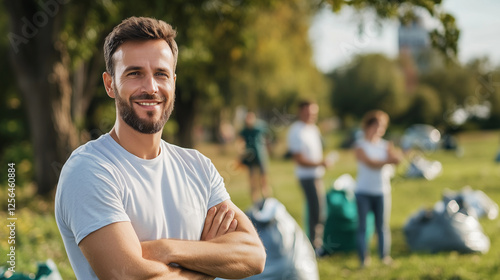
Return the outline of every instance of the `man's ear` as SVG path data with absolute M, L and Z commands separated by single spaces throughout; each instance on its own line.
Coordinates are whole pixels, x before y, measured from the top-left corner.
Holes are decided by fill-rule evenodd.
M 174 84 L 176 81 L 176 77 L 177 77 L 175 73 L 174 75 Z
M 107 93 L 111 98 L 115 98 L 115 93 L 113 89 L 113 81 L 112 77 L 108 72 L 104 72 L 102 76 L 103 78 L 103 82 Z

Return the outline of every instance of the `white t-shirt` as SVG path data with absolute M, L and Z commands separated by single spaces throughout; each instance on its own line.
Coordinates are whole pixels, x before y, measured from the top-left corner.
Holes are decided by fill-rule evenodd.
M 357 163 L 358 167 L 357 178 L 356 193 L 371 195 L 381 195 L 390 193 L 391 189 L 390 180 L 391 173 L 390 169 L 390 165 L 386 164 L 381 169 L 375 169 L 368 166 L 359 160 Z M 376 143 L 372 143 L 363 138 L 357 142 L 357 147 L 362 149 L 368 158 L 372 160 L 384 161 L 387 160 L 388 154 L 388 143 L 386 140 L 382 139 Z
M 75 150 L 63 167 L 57 188 L 55 208 L 56 220 L 75 274 L 78 279 L 98 279 L 78 246 L 81 240 L 89 234 L 109 224 L 122 221 L 130 221 L 140 241 L 168 238 L 199 240 L 201 235 L 207 211 L 211 207 L 229 199 L 223 180 L 210 160 L 195 150 L 182 148 L 169 144 L 162 140 L 160 155 L 150 160 L 141 159 L 130 153 L 117 143 L 107 133 L 96 140 L 91 141 Z
M 313 162 L 320 162 L 323 158 L 323 150 L 320 131 L 316 125 L 312 124 L 307 124 L 301 121 L 296 121 L 290 128 L 288 135 L 288 148 L 292 154 L 301 154 L 306 159 Z M 296 176 L 300 179 L 310 179 L 323 177 L 325 170 L 323 166 L 311 167 L 305 167 L 297 164 L 295 170 Z

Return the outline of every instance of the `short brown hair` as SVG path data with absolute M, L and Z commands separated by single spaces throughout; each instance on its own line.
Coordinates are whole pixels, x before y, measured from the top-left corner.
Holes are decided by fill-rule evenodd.
M 298 107 L 300 111 L 301 110 L 304 108 L 313 104 L 315 104 L 317 103 L 311 100 L 302 100 L 298 103 Z
M 112 76 L 114 76 L 114 63 L 112 57 L 119 46 L 127 41 L 141 41 L 159 39 L 164 39 L 168 44 L 174 57 L 174 72 L 176 67 L 178 54 L 178 48 L 176 42 L 175 43 L 176 32 L 171 25 L 161 20 L 145 17 L 131 17 L 124 20 L 112 30 L 112 32 L 106 37 L 104 45 L 104 55 L 106 66 L 106 71 Z
M 379 123 L 385 122 L 388 126 L 389 122 L 389 115 L 383 111 L 379 110 L 374 110 L 367 112 L 364 116 L 361 123 L 363 131 L 364 130 L 376 123 L 381 124 Z

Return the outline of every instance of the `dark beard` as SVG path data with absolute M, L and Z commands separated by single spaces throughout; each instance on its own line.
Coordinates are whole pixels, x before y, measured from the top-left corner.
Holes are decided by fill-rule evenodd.
M 174 104 L 173 101 L 170 106 L 165 109 L 159 120 L 155 122 L 140 118 L 132 108 L 132 99 L 128 102 L 120 97 L 120 95 L 116 87 L 114 88 L 117 107 L 121 117 L 124 122 L 135 130 L 141 133 L 146 134 L 154 134 L 162 130 L 165 124 L 168 120 L 173 110 Z M 142 95 L 134 97 L 134 99 L 147 100 L 162 100 L 166 105 L 166 98 L 162 97 L 158 98 L 158 95 L 142 94 Z M 153 116 L 153 112 L 147 112 L 148 116 L 151 117 Z

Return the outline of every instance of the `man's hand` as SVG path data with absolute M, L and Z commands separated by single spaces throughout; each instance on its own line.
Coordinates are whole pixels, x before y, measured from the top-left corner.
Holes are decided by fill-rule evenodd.
M 388 146 L 388 158 L 387 162 L 390 164 L 398 164 L 402 161 L 403 157 L 401 152 L 395 148 L 393 143 L 389 141 Z
M 331 151 L 325 156 L 323 161 L 322 164 L 325 168 L 329 168 L 335 164 L 338 160 L 339 159 L 339 155 L 338 152 L 334 151 Z
M 152 279 L 193 280 L 213 280 L 215 277 L 177 267 L 173 267 L 157 261 L 145 259 L 142 255 L 141 244 L 130 222 L 118 222 L 113 223 L 93 232 L 87 236 L 80 242 L 79 246 L 97 276 L 101 279 L 140 280 Z
M 209 275 L 230 279 L 240 279 L 263 272 L 266 258 L 265 249 L 253 225 L 246 215 L 235 204 L 227 200 L 208 210 L 203 231 L 199 241 L 174 239 L 163 239 L 141 242 L 144 258 L 158 261 L 165 264 L 175 263 L 186 269 Z
M 215 238 L 230 232 L 234 232 L 237 228 L 238 221 L 234 218 L 235 214 L 233 210 L 229 209 L 227 205 L 223 204 L 218 210 L 216 206 L 209 209 L 207 213 L 203 230 L 200 240 L 207 241 Z
M 202 234 L 200 238 L 201 241 L 208 241 L 223 235 L 227 233 L 234 232 L 237 227 L 237 220 L 233 218 L 236 216 L 233 210 L 229 209 L 227 205 L 221 205 L 220 207 L 214 206 L 208 210 L 203 229 Z M 143 258 L 151 260 L 158 260 L 165 256 L 169 254 L 168 250 L 158 250 L 158 246 L 155 240 L 149 241 L 140 242 L 143 250 Z

